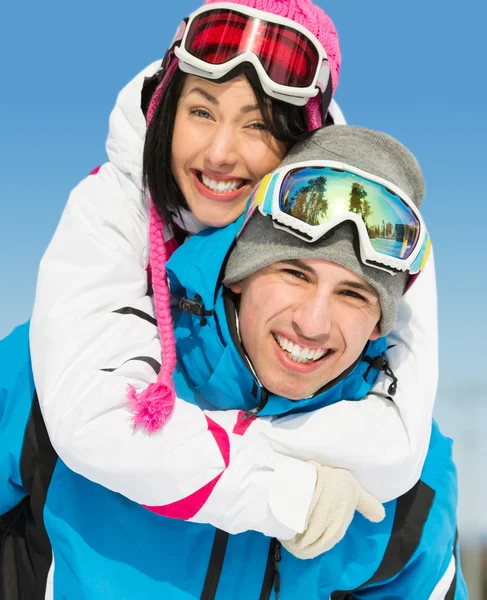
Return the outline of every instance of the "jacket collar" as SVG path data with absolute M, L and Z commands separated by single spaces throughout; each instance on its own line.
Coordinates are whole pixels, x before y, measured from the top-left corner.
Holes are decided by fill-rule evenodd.
M 204 325 L 198 315 L 174 310 L 175 332 L 178 356 L 179 374 L 185 381 L 184 385 L 193 390 L 195 402 L 211 408 L 222 410 L 231 408 L 252 411 L 258 410 L 260 415 L 280 415 L 307 412 L 345 399 L 350 400 L 360 399 L 367 394 L 376 378 L 377 370 L 371 369 L 369 363 L 363 360 L 365 354 L 371 358 L 382 355 L 386 348 L 386 342 L 384 338 L 369 343 L 360 358 L 339 377 L 325 386 L 310 398 L 299 401 L 294 401 L 269 393 L 261 386 L 250 365 L 237 333 L 234 296 L 221 283 L 225 262 L 240 228 L 243 216 L 234 223 L 222 229 L 206 229 L 187 240 L 170 259 L 166 267 L 171 285 L 171 293 L 178 300 L 200 298 L 206 312 L 210 313 Z

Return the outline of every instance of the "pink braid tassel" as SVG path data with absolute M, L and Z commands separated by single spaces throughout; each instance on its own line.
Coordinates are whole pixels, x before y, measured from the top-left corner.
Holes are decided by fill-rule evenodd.
M 153 433 L 162 427 L 169 419 L 174 409 L 176 396 L 173 386 L 165 383 L 156 382 L 151 384 L 145 389 L 139 392 L 132 385 L 128 385 L 127 396 L 129 403 L 128 407 L 133 414 L 132 420 L 134 429 L 140 425 L 149 433 Z

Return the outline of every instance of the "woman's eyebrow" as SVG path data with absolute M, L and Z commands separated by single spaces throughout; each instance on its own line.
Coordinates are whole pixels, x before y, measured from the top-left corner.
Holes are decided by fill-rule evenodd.
M 188 95 L 192 93 L 198 93 L 214 105 L 216 106 L 220 105 L 218 99 L 206 90 L 200 87 L 196 86 L 189 91 Z M 252 105 L 248 105 L 241 108 L 241 113 L 249 113 L 259 109 L 258 103 Z
M 204 97 L 210 102 L 215 105 L 219 105 L 218 99 L 207 91 L 197 86 L 193 88 L 188 93 L 188 95 L 195 92 L 198 93 Z
M 252 105 L 248 105 L 241 108 L 241 113 L 245 113 L 244 114 L 252 112 L 256 110 L 259 110 L 259 106 L 256 104 Z

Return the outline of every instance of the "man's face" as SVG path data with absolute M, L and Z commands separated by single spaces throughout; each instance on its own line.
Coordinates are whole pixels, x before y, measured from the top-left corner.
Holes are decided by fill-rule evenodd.
M 272 393 L 294 400 L 310 397 L 323 386 L 337 377 L 356 361 L 368 341 L 379 337 L 380 304 L 377 294 L 367 282 L 355 273 L 334 263 L 319 259 L 301 259 L 276 263 L 230 286 L 233 291 L 241 294 L 239 317 L 242 342 L 263 386 Z

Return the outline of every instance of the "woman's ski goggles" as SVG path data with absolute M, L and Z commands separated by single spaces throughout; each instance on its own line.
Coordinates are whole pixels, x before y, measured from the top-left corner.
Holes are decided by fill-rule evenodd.
M 331 84 L 330 70 L 326 53 L 319 41 L 305 28 L 292 20 L 255 9 L 228 3 L 216 3 L 209 6 L 204 6 L 190 15 L 185 26 L 181 27 L 176 35 L 176 41 L 181 38 L 181 43 L 174 48 L 181 71 L 210 79 L 219 79 L 244 62 L 249 62 L 255 67 L 264 91 L 272 97 L 299 106 L 305 105 L 309 99 L 326 90 Z
M 353 221 L 357 227 L 361 257 L 364 264 L 390 272 L 407 271 L 411 274 L 419 273 L 423 268 L 430 252 L 431 244 L 424 222 L 415 204 L 398 187 L 387 181 L 339 162 L 314 160 L 290 165 L 280 168 L 264 178 L 254 191 L 243 228 L 257 207 L 263 215 L 271 216 L 275 228 L 287 231 L 301 239 L 311 243 L 317 241 L 344 221 Z

